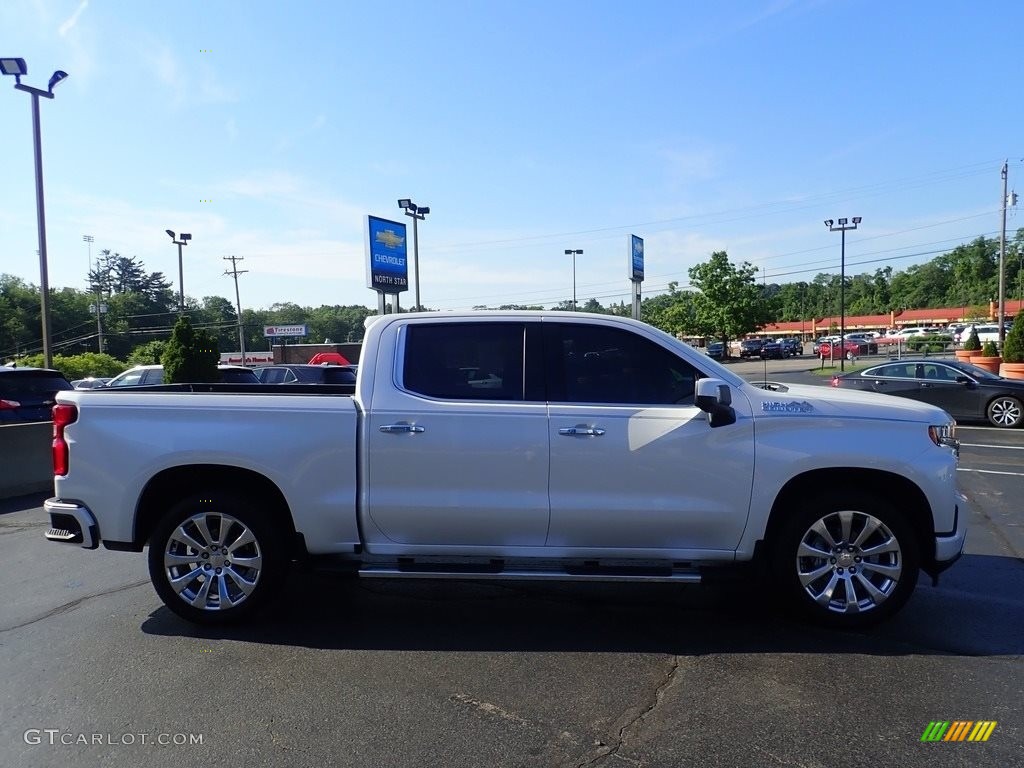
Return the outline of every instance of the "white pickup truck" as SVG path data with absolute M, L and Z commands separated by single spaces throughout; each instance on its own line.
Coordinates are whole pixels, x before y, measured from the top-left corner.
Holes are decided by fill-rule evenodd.
M 967 510 L 956 484 L 957 447 L 952 418 L 936 407 L 881 395 L 811 386 L 770 391 L 752 386 L 705 355 L 648 325 L 624 318 L 578 313 L 487 312 L 386 315 L 369 320 L 355 388 L 236 384 L 61 392 L 54 410 L 55 496 L 44 504 L 52 520 L 47 539 L 94 548 L 147 552 L 155 590 L 171 610 L 193 622 L 223 622 L 249 614 L 279 588 L 293 560 L 331 558 L 367 577 L 610 580 L 697 582 L 711 570 L 748 561 L 765 564 L 770 580 L 753 588 L 753 601 L 774 595 L 834 626 L 858 627 L 892 614 L 908 600 L 921 569 L 935 578 L 963 551 Z

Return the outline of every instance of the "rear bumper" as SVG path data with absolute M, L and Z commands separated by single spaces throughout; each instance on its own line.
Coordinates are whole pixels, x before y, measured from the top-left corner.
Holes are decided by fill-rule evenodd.
M 74 544 L 87 549 L 96 549 L 99 544 L 99 534 L 97 522 L 91 512 L 84 506 L 77 503 L 54 498 L 44 501 L 44 508 L 50 519 L 50 528 L 43 534 L 48 541 L 66 544 Z

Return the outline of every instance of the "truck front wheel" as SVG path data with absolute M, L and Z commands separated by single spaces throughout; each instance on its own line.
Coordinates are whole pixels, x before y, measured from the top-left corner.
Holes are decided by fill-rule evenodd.
M 224 623 L 240 619 L 253 611 L 270 596 L 286 575 L 288 561 L 282 547 L 283 537 L 269 516 L 254 500 L 213 492 L 193 495 L 175 504 L 158 524 L 150 540 L 148 558 L 151 579 L 157 592 L 169 609 L 189 621 L 201 624 Z
M 906 520 L 882 499 L 866 494 L 845 494 L 843 500 L 829 497 L 807 504 L 782 525 L 772 545 L 772 566 L 776 581 L 782 592 L 796 608 L 820 622 L 839 628 L 852 629 L 866 626 L 891 616 L 905 604 L 916 586 L 919 564 L 918 542 Z

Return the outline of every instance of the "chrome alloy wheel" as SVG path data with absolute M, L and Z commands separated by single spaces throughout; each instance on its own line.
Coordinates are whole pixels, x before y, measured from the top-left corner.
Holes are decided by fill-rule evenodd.
M 168 539 L 163 559 L 167 582 L 183 601 L 200 610 L 217 611 L 236 607 L 245 601 L 257 586 L 263 567 L 263 554 L 256 538 L 247 526 L 231 515 L 214 512 L 203 512 L 185 519 L 173 532 Z
M 855 511 L 837 511 L 820 518 L 810 526 L 801 538 L 796 557 L 797 575 L 806 593 L 819 605 L 834 613 L 846 614 L 867 612 L 877 608 L 893 594 L 903 571 L 903 557 L 899 541 L 882 521 L 872 515 Z
M 1023 415 L 1021 402 L 1011 397 L 999 397 L 989 404 L 988 411 L 990 420 L 995 426 L 1006 427 L 1013 427 L 1020 423 Z

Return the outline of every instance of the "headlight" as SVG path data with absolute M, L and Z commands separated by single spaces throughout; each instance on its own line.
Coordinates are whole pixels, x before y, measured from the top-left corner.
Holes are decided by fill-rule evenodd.
M 954 454 L 958 456 L 960 444 L 956 437 L 956 422 L 952 421 L 943 425 L 933 425 L 929 426 L 928 431 L 930 439 L 938 446 L 945 446 L 953 449 Z

